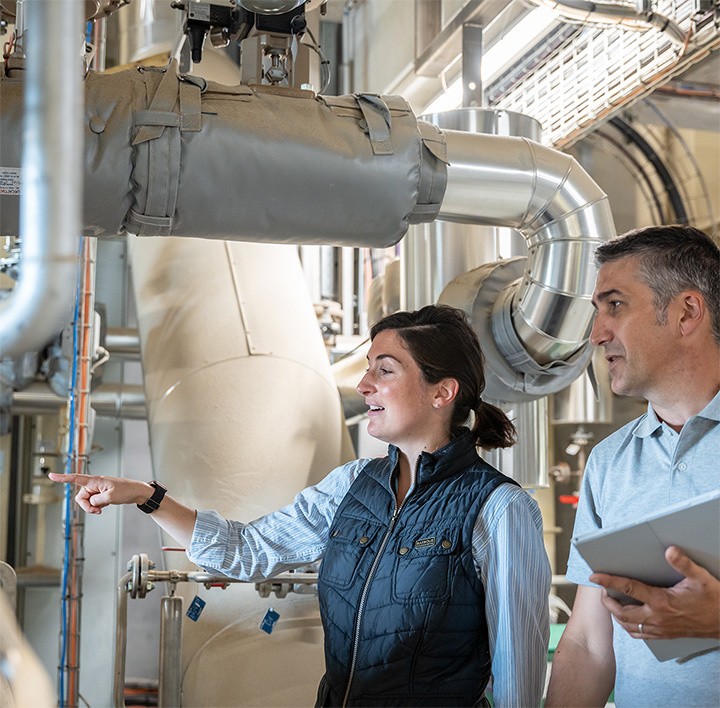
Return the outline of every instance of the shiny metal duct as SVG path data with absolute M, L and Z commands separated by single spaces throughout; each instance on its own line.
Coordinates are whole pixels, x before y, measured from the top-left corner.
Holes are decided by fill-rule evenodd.
M 489 371 L 487 397 L 507 401 L 528 400 L 560 390 L 570 384 L 585 368 L 593 350 L 587 341 L 594 313 L 590 300 L 596 275 L 593 253 L 598 244 L 616 235 L 607 197 L 573 158 L 523 138 L 473 135 L 447 129 L 448 183 L 439 218 L 454 221 L 515 227 L 524 237 L 529 251 L 528 259 L 510 259 L 476 269 L 455 279 L 444 290 L 440 300 L 468 310 L 485 349 Z
M 401 243 L 401 309 L 413 310 L 437 301 L 444 287 L 456 277 L 483 264 L 514 256 L 527 255 L 527 247 L 522 236 L 508 228 L 480 226 L 469 221 L 454 222 L 439 218 L 433 222 L 412 227 Z M 462 131 L 466 133 L 490 136 L 522 137 L 539 142 L 542 133 L 540 124 L 531 117 L 509 111 L 474 108 L 461 109 L 421 116 L 442 130 Z M 479 191 L 473 195 L 472 207 L 474 211 L 486 211 L 485 198 Z M 453 196 L 446 193 L 444 202 Z
M 142 234 L 201 234 L 205 237 L 295 243 L 335 243 L 386 246 L 399 240 L 410 223 L 434 219 L 517 228 L 524 235 L 531 254 L 521 284 L 502 288 L 497 295 L 503 302 L 492 317 L 492 332 L 499 354 L 512 372 L 519 371 L 523 380 L 516 386 L 514 375 L 503 377 L 530 398 L 567 386 L 587 362 L 583 360 L 568 371 L 568 359 L 581 359 L 593 313 L 588 300 L 595 274 L 592 252 L 596 244 L 615 233 L 606 197 L 572 158 L 528 140 L 444 130 L 417 120 L 399 97 L 317 97 L 307 92 L 209 84 L 198 78 L 179 79 L 172 70 L 134 70 L 88 79 L 86 120 L 88 126 L 86 224 L 91 231 L 114 233 L 124 228 Z M 19 99 L 18 85 L 2 81 L 3 108 Z M 12 223 L 13 199 L 3 196 L 0 228 Z M 223 179 L 204 179 L 203 172 L 218 175 L 217 165 L 224 165 Z
M 146 0 L 141 2 L 132 2 L 117 14 L 118 32 L 118 65 L 123 66 L 163 54 L 169 55 L 183 37 L 183 14 L 180 10 L 173 8 L 170 2 L 150 2 Z
M 481 265 L 528 254 L 525 240 L 519 232 L 507 227 L 480 226 L 476 224 L 451 222 L 438 219 L 434 223 L 414 226 L 401 245 L 403 255 L 404 295 L 413 309 L 440 300 L 447 285 L 456 278 Z M 505 402 L 506 392 L 501 400 L 493 400 L 513 419 L 518 430 L 518 442 L 513 448 L 482 453 L 482 457 L 526 487 L 546 486 L 549 461 L 548 401 L 546 396 L 512 403 Z M 426 117 L 443 130 L 455 130 L 476 134 L 522 138 L 539 141 L 541 133 L 541 125 L 531 117 L 516 113 L 475 108 L 463 108 Z M 481 340 L 484 352 L 491 346 L 484 336 Z M 491 399 L 492 385 L 483 396 Z M 492 363 L 487 367 L 492 371 Z
M 613 423 L 613 395 L 610 384 L 608 365 L 601 349 L 595 349 L 588 370 L 565 389 L 554 394 L 552 398 L 552 424 L 572 423 L 576 424 Z
M 5 185 L 0 203 L 0 234 L 19 234 L 22 248 L 18 282 L 7 298 L 0 300 L 0 358 L 39 350 L 71 321 L 78 270 L 78 248 L 81 224 L 83 133 L 81 120 L 83 100 L 82 65 L 79 52 L 83 39 L 82 3 L 75 0 L 55 0 L 51 2 L 25 2 L 27 60 L 24 73 L 25 94 L 8 103 L 0 93 L 0 167 Z M 4 215 L 9 204 L 14 216 L 11 224 L 5 222 Z M 7 184 L 17 185 L 8 191 Z

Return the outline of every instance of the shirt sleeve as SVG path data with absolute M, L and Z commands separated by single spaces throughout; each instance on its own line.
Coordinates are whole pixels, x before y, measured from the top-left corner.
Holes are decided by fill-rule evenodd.
M 225 519 L 214 511 L 198 511 L 191 543 L 187 553 L 189 559 L 209 571 L 251 582 L 271 577 L 287 570 L 312 563 L 320 559 L 324 552 L 330 526 L 340 502 L 368 460 L 362 458 L 336 468 L 319 483 L 300 492 L 291 504 L 248 523 Z
M 486 613 L 492 665 L 492 694 L 495 707 L 517 706 L 525 708 L 540 705 L 544 689 L 549 637 L 549 598 L 551 572 L 543 541 L 541 514 L 536 502 L 525 491 L 514 485 L 503 484 L 493 492 L 483 506 L 475 525 L 473 539 L 473 557 L 486 594 Z

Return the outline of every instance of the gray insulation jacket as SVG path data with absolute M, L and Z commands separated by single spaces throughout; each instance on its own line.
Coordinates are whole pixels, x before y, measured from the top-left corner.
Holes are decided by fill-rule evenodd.
M 164 68 L 140 67 L 112 74 L 90 74 L 85 85 L 85 163 L 84 222 L 87 234 L 112 236 L 126 231 L 140 235 L 171 235 L 283 243 L 308 243 L 386 247 L 400 240 L 410 224 L 434 220 L 438 213 L 447 185 L 445 140 L 438 128 L 417 119 L 402 97 L 368 94 L 334 97 L 318 96 L 309 91 L 258 86 L 225 86 L 194 77 L 179 77 L 173 64 Z M 20 167 L 22 103 L 22 81 L 3 78 L 0 82 L 0 167 Z M 0 196 L 0 226 L 3 234 L 18 233 L 19 196 L 5 193 Z

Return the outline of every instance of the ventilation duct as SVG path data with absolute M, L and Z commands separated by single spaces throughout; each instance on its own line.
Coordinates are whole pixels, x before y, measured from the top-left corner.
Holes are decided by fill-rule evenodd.
M 482 266 L 452 280 L 441 293 L 440 301 L 464 308 L 471 316 L 486 355 L 488 372 L 486 396 L 499 401 L 530 400 L 564 389 L 584 370 L 593 352 L 588 340 L 594 312 L 590 300 L 596 274 L 593 255 L 596 245 L 616 235 L 607 197 L 574 158 L 524 138 L 473 134 L 449 130 L 442 131 L 447 143 L 448 185 L 438 218 L 456 222 L 513 227 L 525 237 L 529 258 L 512 258 Z
M 224 86 L 193 77 L 179 78 L 173 69 L 140 68 L 109 75 L 90 75 L 86 85 L 86 165 L 85 216 L 86 234 L 114 235 L 125 230 L 140 235 L 201 236 L 234 240 L 386 246 L 396 243 L 411 224 L 435 218 L 443 194 L 445 167 L 438 154 L 442 144 L 436 128 L 419 126 L 407 103 L 402 98 L 367 95 L 317 98 L 313 92 L 269 87 Z M 3 165 L 19 164 L 19 142 L 13 139 L 18 120 L 3 125 Z M 16 233 L 17 202 L 2 196 L 2 233 Z M 21 83 L 7 79 L 1 83 L 3 110 L 20 102 Z
M 91 75 L 86 86 L 85 221 L 87 233 L 113 235 L 124 230 L 141 235 L 201 235 L 207 238 L 284 243 L 317 243 L 384 247 L 397 243 L 410 225 L 435 219 L 516 228 L 524 235 L 530 251 L 528 261 L 495 271 L 488 330 L 480 333 L 497 343 L 497 387 L 488 394 L 497 400 L 531 399 L 564 388 L 583 370 L 591 353 L 586 344 L 593 312 L 589 300 L 595 275 L 592 252 L 597 243 L 615 234 L 606 197 L 573 158 L 525 139 L 445 131 L 416 119 L 402 98 L 371 95 L 319 97 L 311 92 L 268 87 L 224 86 L 196 77 L 177 77 L 174 64 L 168 69 L 139 68 L 110 75 Z M 17 136 L 22 85 L 17 80 L 2 80 L 2 165 L 19 165 Z M 17 196 L 0 196 L 0 229 L 13 234 L 17 226 Z M 466 302 L 481 283 L 470 282 L 449 299 Z

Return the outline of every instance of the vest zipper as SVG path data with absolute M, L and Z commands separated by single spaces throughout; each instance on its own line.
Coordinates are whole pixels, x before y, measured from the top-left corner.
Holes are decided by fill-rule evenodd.
M 346 708 L 353 680 L 357 657 L 357 653 L 359 642 L 359 629 L 369 588 L 378 564 L 395 524 L 401 510 L 414 485 L 417 471 L 420 461 L 419 456 L 416 463 L 415 473 L 411 485 L 402 503 L 394 509 L 389 525 L 369 572 L 361 594 L 354 630 L 353 646 L 350 670 L 346 689 L 342 704 L 342 708 Z M 389 483 L 392 489 L 392 471 L 391 473 Z

